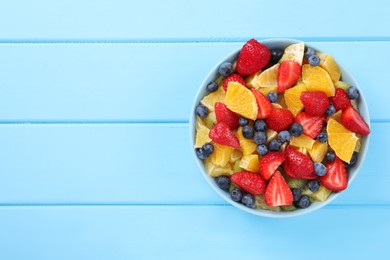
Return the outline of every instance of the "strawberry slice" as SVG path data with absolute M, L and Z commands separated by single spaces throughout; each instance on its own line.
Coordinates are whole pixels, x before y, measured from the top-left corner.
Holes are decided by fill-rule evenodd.
M 317 136 L 321 131 L 325 121 L 325 117 L 323 116 L 312 116 L 305 112 L 300 112 L 295 119 L 296 122 L 302 125 L 303 129 L 303 133 L 313 139 L 315 139 Z
M 251 39 L 243 45 L 238 57 L 236 67 L 237 72 L 242 76 L 247 76 L 256 72 L 260 70 L 264 67 L 269 63 L 271 57 L 271 53 L 269 49 L 264 45 L 254 39 Z
M 246 82 L 245 81 L 240 75 L 235 73 L 235 74 L 230 75 L 226 77 L 223 81 L 223 85 L 222 85 L 225 91 L 227 91 L 229 81 L 230 82 L 237 82 L 244 86 L 246 86 Z
M 351 102 L 347 94 L 343 89 L 339 88 L 337 88 L 335 92 L 335 96 L 329 98 L 330 102 L 332 102 L 337 111 L 342 110 L 348 107 L 349 106 L 351 106 Z
M 277 91 L 278 93 L 282 93 L 287 89 L 295 85 L 297 82 L 301 74 L 301 67 L 299 63 L 295 61 L 289 60 L 288 60 L 281 63 L 278 72 L 278 78 L 277 80 L 278 84 Z
M 292 147 L 288 146 L 285 151 L 286 159 L 283 165 L 283 167 L 287 175 L 293 178 L 310 179 L 316 179 L 318 176 L 313 173 L 314 171 L 314 167 L 313 163 L 309 157 L 300 152 L 293 149 Z
M 229 146 L 238 149 L 240 148 L 240 144 L 238 139 L 236 135 L 229 127 L 225 122 L 217 122 L 211 129 L 209 133 L 209 137 L 214 141 L 219 144 Z
M 320 91 L 306 91 L 301 93 L 300 98 L 304 106 L 306 114 L 307 113 L 313 116 L 322 116 L 329 106 L 329 100 L 327 96 L 324 92 Z
M 260 174 L 265 178 L 263 179 L 269 180 L 274 173 L 281 164 L 285 161 L 285 157 L 284 153 L 280 152 L 269 152 L 269 153 L 262 157 L 260 161 L 259 166 Z
M 276 171 L 272 176 L 267 187 L 264 195 L 265 203 L 269 206 L 285 206 L 292 205 L 293 199 L 293 195 L 290 189 L 282 175 L 279 171 Z
M 258 108 L 258 112 L 257 119 L 263 119 L 267 118 L 270 114 L 273 108 L 271 102 L 267 99 L 268 98 L 261 93 L 261 92 L 256 89 L 254 89 L 252 88 L 251 90 L 255 97 L 257 102 Z
M 266 188 L 266 182 L 262 176 L 256 173 L 244 171 L 242 172 L 237 172 L 232 175 L 231 176 L 231 181 L 245 191 L 254 195 L 263 194 Z
M 294 117 L 291 112 L 291 110 L 278 108 L 279 109 L 273 109 L 270 114 L 266 119 L 266 123 L 268 127 L 269 128 L 275 131 L 279 132 L 283 130 L 287 130 L 294 122 Z
M 368 125 L 360 115 L 353 107 L 349 106 L 342 111 L 341 117 L 341 121 L 344 126 L 348 129 L 358 134 L 364 135 L 368 135 L 370 132 L 369 126 Z
M 216 102 L 214 107 L 215 109 L 215 113 L 217 122 L 224 122 L 228 125 L 230 129 L 234 129 L 238 128 L 239 125 L 238 120 L 239 122 L 239 117 L 233 112 L 227 108 L 227 107 L 224 103 L 218 102 Z
M 346 189 L 348 184 L 348 175 L 344 164 L 342 160 L 337 157 L 336 156 L 335 160 L 326 164 L 327 172 L 325 175 L 319 178 L 320 182 L 328 189 L 334 191 L 341 191 Z

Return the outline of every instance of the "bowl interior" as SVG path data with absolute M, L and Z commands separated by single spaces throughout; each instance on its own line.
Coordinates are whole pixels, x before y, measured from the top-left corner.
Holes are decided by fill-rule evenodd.
M 276 212 L 259 209 L 251 209 L 244 206 L 231 200 L 229 193 L 226 192 L 220 189 L 213 178 L 209 176 L 202 161 L 197 158 L 195 151 L 193 148 L 195 143 L 195 129 L 196 123 L 195 108 L 203 97 L 208 93 L 206 90 L 206 85 L 218 77 L 218 68 L 221 63 L 226 62 L 232 62 L 236 60 L 240 50 L 236 50 L 228 55 L 217 63 L 211 70 L 202 82 L 196 95 L 191 109 L 189 129 L 190 131 L 190 141 L 192 152 L 194 159 L 197 163 L 202 174 L 211 187 L 223 198 L 228 202 L 240 209 L 253 214 L 262 216 L 278 218 L 302 215 L 316 210 L 326 205 L 332 201 L 342 193 L 348 191 L 348 188 L 344 191 L 336 193 L 332 193 L 325 202 L 314 202 L 307 208 L 289 212 Z M 337 59 L 334 55 L 332 55 L 338 64 L 342 74 L 342 80 L 348 83 L 352 86 L 356 86 L 360 93 L 358 104 L 359 111 L 361 115 L 369 125 L 370 119 L 367 104 L 363 92 L 358 83 Z M 349 169 L 349 186 L 356 176 L 364 161 L 367 152 L 369 140 L 369 136 L 363 136 L 361 144 L 361 149 L 359 153 L 359 158 L 355 166 Z M 270 48 L 284 48 L 291 44 L 301 42 L 293 39 L 280 39 L 275 39 L 261 40 L 260 42 Z M 315 46 L 309 43 L 304 44 L 320 52 L 326 52 L 326 50 L 322 50 Z

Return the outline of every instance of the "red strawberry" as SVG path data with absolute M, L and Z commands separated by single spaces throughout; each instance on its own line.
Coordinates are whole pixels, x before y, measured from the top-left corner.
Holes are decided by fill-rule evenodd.
M 239 124 L 238 123 L 239 118 L 235 113 L 228 109 L 226 105 L 225 104 L 220 102 L 216 102 L 214 108 L 215 106 L 215 110 L 216 118 L 217 122 L 224 122 L 228 125 L 230 129 L 234 129 L 238 128 Z
M 229 126 L 224 122 L 217 122 L 211 129 L 209 133 L 209 137 L 214 141 L 219 144 L 229 146 L 238 149 L 240 148 L 239 140 L 233 131 L 229 129 Z
M 350 99 L 349 99 L 347 94 L 343 89 L 337 88 L 335 92 L 335 96 L 329 98 L 330 100 L 333 104 L 336 109 L 336 111 L 345 109 L 346 107 L 351 106 L 351 104 Z
M 258 108 L 258 112 L 257 119 L 263 119 L 267 118 L 270 114 L 273 108 L 271 102 L 267 99 L 268 98 L 261 93 L 261 92 L 256 89 L 254 89 L 252 88 L 251 90 L 255 97 L 257 102 Z
M 237 72 L 242 76 L 247 76 L 256 72 L 263 68 L 269 63 L 271 56 L 270 50 L 264 45 L 260 43 L 255 39 L 251 39 L 246 43 L 243 46 L 241 50 L 237 61 L 236 68 Z
M 300 98 L 305 108 L 305 112 L 313 116 L 322 116 L 329 106 L 329 100 L 327 96 L 324 92 L 318 91 L 306 91 L 301 93 Z
M 227 76 L 223 81 L 223 87 L 225 91 L 227 91 L 228 83 L 231 82 L 237 82 L 243 85 L 244 86 L 246 86 L 246 83 L 244 79 L 238 74 L 234 74 Z
M 293 195 L 290 189 L 282 175 L 279 171 L 276 171 L 273 175 L 267 187 L 264 195 L 265 203 L 269 206 L 285 206 L 292 205 L 293 199 Z
M 370 131 L 369 127 L 362 117 L 360 115 L 353 107 L 349 106 L 342 111 L 341 117 L 341 121 L 344 126 L 348 129 L 358 134 L 367 135 L 371 132 Z
M 287 130 L 294 122 L 294 118 L 292 114 L 289 110 L 285 109 L 277 108 L 279 109 L 273 109 L 270 114 L 266 119 L 266 123 L 268 127 L 269 128 L 275 131 L 279 132 L 283 130 Z
M 327 172 L 325 175 L 319 178 L 320 182 L 328 189 L 334 191 L 341 191 L 346 189 L 348 184 L 348 175 L 344 164 L 342 160 L 337 157 L 336 156 L 335 160 L 326 164 Z
M 301 74 L 301 68 L 300 64 L 295 61 L 288 60 L 283 62 L 282 62 L 279 67 L 278 74 L 278 78 L 277 80 L 278 84 L 277 91 L 278 93 L 282 93 L 287 89 L 295 85 L 297 82 Z
M 267 180 L 271 178 L 271 177 L 280 165 L 285 161 L 285 157 L 284 153 L 280 152 L 270 152 L 261 158 L 259 165 L 259 169 L 262 176 Z
M 231 181 L 237 185 L 242 189 L 245 191 L 254 195 L 263 194 L 266 188 L 266 182 L 262 176 L 256 173 L 243 171 L 244 172 L 237 172 L 232 175 L 231 176 Z
M 314 169 L 313 163 L 309 157 L 300 152 L 293 149 L 292 147 L 288 146 L 285 151 L 286 159 L 283 165 L 283 167 L 287 175 L 293 178 L 310 179 L 316 179 L 318 176 L 313 173 Z
M 296 122 L 302 125 L 304 134 L 314 139 L 317 137 L 317 136 L 321 131 L 325 121 L 325 117 L 323 116 L 312 116 L 305 112 L 300 112 L 295 119 Z

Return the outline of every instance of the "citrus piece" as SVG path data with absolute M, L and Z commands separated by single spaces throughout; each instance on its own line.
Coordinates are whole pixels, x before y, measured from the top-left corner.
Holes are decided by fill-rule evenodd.
M 237 82 L 228 82 L 228 89 L 226 93 L 225 102 L 226 106 L 232 111 L 240 115 L 249 119 L 255 120 L 257 117 L 258 108 L 256 99 L 252 92 L 247 88 Z
M 305 148 L 309 150 L 312 149 L 313 145 L 315 141 L 311 138 L 310 137 L 303 134 L 297 137 L 295 136 L 291 136 L 290 143 L 290 145 L 297 147 L 300 147 Z
M 266 129 L 265 134 L 266 132 L 267 139 L 266 143 L 267 145 L 270 141 L 275 139 L 276 137 L 277 139 L 278 134 L 279 133 L 271 129 Z
M 194 147 L 196 148 L 200 148 L 201 147 L 206 143 L 211 141 L 211 137 L 210 139 L 209 134 L 210 129 L 205 126 L 204 124 L 200 123 L 199 124 L 197 120 L 196 132 L 195 143 Z
M 327 121 L 329 121 L 331 118 L 340 123 L 341 123 L 341 118 L 342 110 L 337 111 L 335 114 L 334 114 L 328 117 Z
M 257 145 L 253 140 L 254 139 L 248 139 L 243 136 L 242 131 L 242 127 L 239 127 L 237 131 L 237 136 L 239 140 L 240 146 L 245 157 L 245 155 L 248 155 L 253 153 L 256 151 Z
M 230 161 L 232 153 L 234 148 L 227 146 L 218 144 L 214 142 L 213 141 L 214 151 L 210 156 L 211 162 L 217 166 L 223 167 L 226 166 L 229 161 Z
M 223 175 L 229 176 L 232 174 L 233 174 L 232 166 L 230 164 L 226 164 L 224 167 L 220 167 L 212 163 L 211 158 L 207 158 L 204 162 L 205 163 L 205 167 L 210 177 L 217 177 Z
M 327 152 L 328 146 L 326 142 L 323 143 L 316 140 L 311 149 L 308 150 L 309 155 L 311 158 L 313 162 L 322 162 Z
M 275 65 L 265 70 L 258 76 L 257 80 L 257 84 L 259 87 L 260 88 L 266 88 L 277 87 L 278 83 L 277 81 L 278 75 L 279 64 L 275 64 Z
M 338 81 L 334 83 L 335 88 L 340 88 L 346 91 L 347 91 L 347 90 L 350 86 L 349 84 L 343 81 Z
M 329 74 L 333 82 L 338 82 L 341 76 L 341 72 L 340 69 L 338 65 L 335 61 L 332 56 L 326 53 L 316 53 L 317 57 L 318 55 L 320 59 L 320 63 L 319 66 L 326 70 Z
M 258 89 L 262 94 L 266 96 L 268 93 L 272 92 L 276 92 L 277 90 L 277 86 L 271 86 L 273 87 L 262 88 L 258 88 Z
M 257 88 L 255 89 L 259 88 L 258 81 L 258 76 L 260 75 L 261 71 L 250 75 L 245 78 L 246 86 L 250 88 Z
M 216 116 L 214 111 L 213 111 L 209 113 L 206 118 L 201 119 L 200 117 L 197 117 L 197 125 L 200 124 L 204 125 L 205 126 L 210 129 L 212 128 L 212 127 L 216 122 Z
M 259 156 L 256 154 L 250 154 L 242 157 L 240 162 L 239 167 L 248 171 L 259 173 Z
M 301 66 L 303 59 L 305 46 L 304 42 L 299 42 L 301 43 L 292 44 L 285 48 L 284 54 L 283 55 L 279 62 L 280 63 L 287 60 L 292 60 L 298 62 Z
M 302 83 L 288 89 L 284 92 L 284 98 L 287 108 L 291 111 L 295 118 L 302 110 L 303 110 L 304 106 L 300 99 L 300 96 L 302 92 L 307 91 L 306 85 Z
M 326 201 L 329 196 L 329 195 L 333 192 L 325 187 L 326 186 L 320 185 L 320 188 L 315 192 L 310 195 L 311 199 L 313 199 L 315 201 L 319 201 L 323 202 Z
M 355 152 L 359 152 L 361 147 L 361 138 L 362 137 L 358 136 L 358 139 L 355 146 L 354 150 Z
M 338 157 L 345 162 L 349 163 L 352 157 L 358 138 L 355 133 L 351 131 L 346 128 L 341 124 L 332 118 L 328 122 L 327 126 L 328 140 L 329 145 L 335 152 Z
M 284 108 L 278 103 L 272 103 L 273 110 L 274 109 L 279 109 Z
M 239 149 L 234 149 L 231 155 L 230 162 L 230 163 L 234 163 L 238 160 L 243 156 L 243 152 Z
M 322 68 L 318 66 L 314 67 L 308 64 L 306 64 L 302 66 L 302 78 L 304 83 L 309 91 L 321 91 L 325 93 L 328 97 L 336 95 L 335 94 L 335 89 L 332 80 L 327 71 Z
M 207 107 L 209 111 L 214 111 L 214 106 L 216 102 L 224 102 L 226 94 L 225 90 L 221 87 L 220 86 L 217 90 L 217 91 L 211 93 L 203 97 L 203 99 L 199 102 L 203 105 Z

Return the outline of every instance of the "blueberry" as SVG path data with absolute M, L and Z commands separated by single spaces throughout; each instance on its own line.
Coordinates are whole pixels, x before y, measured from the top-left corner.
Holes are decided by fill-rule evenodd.
M 197 157 L 201 160 L 205 160 L 208 156 L 205 154 L 204 153 L 202 149 L 201 148 L 197 148 L 195 149 Z
M 240 126 L 244 126 L 248 125 L 249 122 L 248 119 L 244 118 L 245 117 L 240 117 L 239 120 L 239 124 Z
M 330 151 L 326 153 L 326 157 L 325 155 L 327 161 L 331 161 L 330 162 L 335 160 L 335 153 L 332 151 Z
M 251 126 L 247 125 L 242 128 L 242 133 L 244 137 L 248 139 L 253 138 L 254 134 L 254 130 L 253 126 Z
M 316 55 L 311 55 L 308 59 L 310 65 L 313 66 L 318 66 L 320 63 L 320 58 Z
M 282 142 L 289 142 L 291 137 L 290 132 L 286 130 L 282 130 L 284 131 L 279 132 L 278 136 L 278 140 L 280 140 Z
M 325 114 L 329 116 L 333 115 L 336 111 L 336 109 L 332 103 L 330 103 L 330 104 L 326 111 L 325 110 Z
M 202 105 L 198 105 L 195 110 L 197 116 L 201 117 L 199 118 L 203 118 L 207 117 L 208 113 L 208 108 Z
M 281 147 L 281 142 L 278 140 L 272 140 L 269 144 L 269 150 L 272 151 L 279 151 Z
M 235 188 L 230 192 L 231 198 L 232 200 L 236 202 L 237 202 L 241 201 L 242 197 L 242 192 L 239 188 Z
M 208 82 L 207 89 L 209 92 L 215 92 L 218 88 L 218 84 L 214 81 L 213 81 L 209 83 Z
M 254 125 L 254 130 L 256 131 L 260 131 L 265 132 L 267 128 L 267 126 L 264 120 L 255 120 Z
M 271 92 L 266 95 L 266 96 L 268 100 L 272 103 L 276 103 L 278 98 L 278 94 L 275 92 Z
M 354 152 L 349 163 L 346 164 L 347 169 L 348 168 L 354 166 L 356 164 L 358 157 L 358 153 L 356 152 Z
M 323 132 L 322 131 L 319 135 L 318 133 L 317 139 L 318 141 L 323 143 L 327 141 L 328 140 L 328 136 L 327 133 Z
M 358 99 L 359 95 L 359 92 L 357 88 L 353 86 L 350 86 L 347 90 L 347 94 L 349 98 L 349 99 L 353 100 L 354 99 Z
M 303 128 L 301 124 L 297 123 L 293 123 L 290 128 L 289 130 L 290 130 L 291 135 L 298 137 L 299 136 L 303 133 Z
M 262 144 L 262 145 L 257 146 L 256 150 L 259 154 L 263 156 L 267 154 L 268 153 L 268 149 L 266 145 Z
M 216 178 L 216 181 L 219 188 L 223 190 L 228 190 L 230 186 L 231 181 L 230 180 L 227 176 L 220 176 Z
M 314 165 L 314 174 L 318 175 L 319 176 L 324 176 L 326 174 L 327 170 L 325 166 L 326 165 L 324 165 L 320 162 L 315 162 Z
M 303 208 L 307 208 L 310 204 L 310 200 L 308 196 L 306 195 L 302 195 L 301 197 L 295 204 L 297 207 L 303 209 Z
M 206 143 L 202 146 L 201 150 L 202 148 L 203 152 L 206 156 L 210 156 L 214 151 L 214 146 L 210 143 Z
M 308 183 L 308 187 L 310 191 L 315 192 L 319 190 L 320 186 L 320 184 L 318 180 L 310 180 Z
M 221 64 L 218 70 L 219 74 L 225 77 L 229 76 L 233 71 L 233 67 L 232 63 L 228 62 L 226 62 Z
M 309 47 L 306 49 L 306 50 L 304 55 L 306 59 L 310 59 L 308 58 L 311 57 L 313 55 L 315 55 L 315 53 L 314 49 L 313 49 Z
M 271 54 L 271 58 L 270 63 L 275 64 L 280 60 L 284 53 L 284 50 L 282 49 L 272 49 L 270 50 Z
M 301 198 L 301 189 L 299 188 L 293 188 L 292 191 L 293 197 L 293 201 L 296 202 Z
M 255 132 L 254 136 L 254 140 L 256 144 L 260 145 L 265 144 L 266 140 L 267 142 L 267 137 L 265 133 L 265 132 L 258 131 L 260 132 Z
M 255 200 L 253 195 L 248 193 L 248 194 L 243 195 L 242 198 L 241 202 L 246 206 L 250 208 L 254 208 L 253 207 L 255 203 Z

